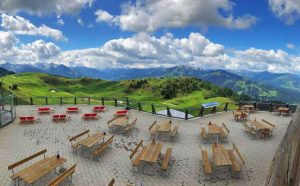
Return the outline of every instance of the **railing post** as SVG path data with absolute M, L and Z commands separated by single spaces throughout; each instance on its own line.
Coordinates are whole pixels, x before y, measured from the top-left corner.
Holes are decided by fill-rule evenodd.
M 101 104 L 104 105 L 104 98 L 102 96 L 101 100 Z
M 204 107 L 202 106 L 200 110 L 199 116 L 200 115 L 202 117 L 203 117 L 204 111 Z
M 18 102 L 17 97 L 14 97 L 15 103 L 15 105 L 18 105 Z
M 156 110 L 155 109 L 154 104 L 151 104 L 152 112 L 152 114 L 156 114 Z
M 228 101 L 225 105 L 224 110 L 225 111 L 227 112 L 228 110 Z
M 140 102 L 138 102 L 138 107 L 139 111 L 143 111 L 142 107 Z
M 114 98 L 115 106 L 116 108 L 118 105 L 117 100 L 118 99 Z
M 90 105 L 90 102 L 91 98 L 89 96 L 88 98 L 88 105 Z
M 185 112 L 185 120 L 188 120 L 188 109 L 186 109 Z
M 211 114 L 215 114 L 216 112 L 216 106 L 214 106 L 211 111 Z
M 129 110 L 130 108 L 129 98 L 127 96 L 126 98 L 126 110 Z
M 74 97 L 74 105 L 77 105 L 77 97 Z
M 31 107 L 33 104 L 33 99 L 34 98 L 30 97 L 30 101 Z
M 167 105 L 167 115 L 168 117 L 172 117 L 169 107 Z
M 64 98 L 60 97 L 60 105 L 64 104 L 63 103 L 63 99 Z
M 270 101 L 269 106 L 269 112 L 272 112 L 272 103 Z
M 48 105 L 48 97 L 45 97 L 45 105 Z

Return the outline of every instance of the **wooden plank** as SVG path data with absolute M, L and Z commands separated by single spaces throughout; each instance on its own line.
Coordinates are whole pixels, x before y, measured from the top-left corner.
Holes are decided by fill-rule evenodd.
M 8 166 L 8 170 L 10 170 L 30 160 L 41 155 L 46 153 L 47 151 L 47 149 L 43 149 L 45 150 L 42 150 L 28 157 L 13 164 Z
M 152 127 L 156 124 L 156 119 L 151 126 L 150 126 L 148 130 L 151 131 Z
M 228 153 L 231 161 L 232 163 L 232 167 L 235 172 L 240 172 L 241 171 L 241 167 L 238 162 L 237 162 L 233 152 L 233 150 L 229 149 L 231 150 L 227 150 Z
M 213 156 L 214 162 L 216 166 L 227 166 L 232 164 L 232 163 L 229 156 L 227 151 L 226 150 L 223 145 L 217 144 L 218 145 L 213 144 L 212 146 L 213 152 Z
M 142 139 L 132 152 L 129 157 L 130 157 L 131 160 L 132 158 L 135 154 L 140 146 L 142 145 L 143 141 Z
M 74 136 L 69 139 L 70 142 L 75 140 L 80 137 L 90 132 L 91 131 L 87 130 Z
M 242 162 L 243 166 L 245 163 L 245 161 L 243 157 L 236 146 L 234 142 L 233 144 L 233 151 L 234 149 L 237 153 L 239 157 Z
M 113 186 L 115 182 L 115 179 L 113 178 L 108 185 L 109 186 Z
M 201 134 L 202 138 L 207 139 L 208 137 L 205 127 L 204 129 L 202 126 L 201 130 Z
M 160 124 L 159 125 L 158 132 L 170 132 L 171 130 L 172 123 L 169 121 L 168 122 L 164 122 Z
M 218 127 L 215 123 L 211 123 L 213 124 L 208 125 L 208 130 L 210 134 L 221 134 L 222 133 L 221 128 L 222 127 Z
M 67 170 L 51 181 L 48 185 L 49 186 L 57 186 L 65 179 L 69 176 L 73 174 L 75 171 L 76 164 L 75 163 L 72 167 Z
M 88 137 L 79 142 L 81 146 L 82 145 L 86 147 L 89 148 L 90 148 L 94 145 L 99 141 L 103 139 L 105 136 L 102 132 L 99 132 L 95 133 L 95 134 Z
M 275 128 L 275 125 L 263 119 L 262 118 L 262 122 L 266 123 L 267 124 L 273 128 Z
M 175 126 L 172 131 L 171 134 L 172 137 L 175 137 L 177 133 L 178 129 L 178 126 Z
M 158 142 L 157 141 L 154 145 L 153 143 L 147 145 L 146 150 L 146 151 L 141 158 L 142 161 L 145 161 L 151 163 L 156 163 L 158 159 L 162 146 L 162 143 Z
M 212 174 L 212 168 L 209 160 L 207 151 L 205 150 L 201 150 L 202 160 L 205 173 L 210 174 Z
M 227 132 L 228 133 L 230 133 L 230 131 L 227 126 L 226 126 L 223 122 L 222 125 L 225 129 Z
M 134 166 L 138 166 L 140 163 L 141 159 L 144 155 L 147 149 L 146 147 L 143 147 L 141 151 L 138 155 L 133 161 L 132 163 Z
M 162 170 L 167 170 L 168 169 L 168 165 L 171 157 L 172 149 L 170 146 L 169 148 L 167 148 L 166 152 L 163 159 L 161 167 Z

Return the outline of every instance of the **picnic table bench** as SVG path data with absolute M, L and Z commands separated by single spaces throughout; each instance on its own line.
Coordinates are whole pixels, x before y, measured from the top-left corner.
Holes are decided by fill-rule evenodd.
M 168 147 L 164 156 L 163 159 L 161 167 L 161 170 L 164 176 L 164 174 L 168 175 L 168 170 L 167 172 L 169 164 L 171 157 L 172 148 L 170 147 Z
M 93 120 L 98 119 L 101 117 L 96 114 L 98 113 L 87 113 L 85 114 L 81 117 L 85 120 Z
M 158 159 L 161 152 L 162 147 L 162 143 L 160 142 L 156 142 L 154 143 L 152 142 L 146 146 L 144 152 L 139 153 L 142 154 L 140 158 L 140 162 L 141 161 L 148 163 L 148 165 L 153 165 L 158 162 Z M 153 168 L 153 174 L 151 175 L 154 175 L 154 170 Z
M 128 133 L 135 127 L 137 122 L 137 117 L 135 120 L 124 129 L 124 133 L 126 134 L 130 134 Z
M 224 147 L 223 145 L 219 144 L 213 144 L 212 146 L 213 158 L 214 164 L 217 166 L 231 166 L 232 164 L 231 160 L 230 159 L 229 155 L 227 151 Z
M 101 112 L 105 111 L 105 106 L 95 106 L 94 108 L 93 106 L 93 111 L 96 112 Z
M 201 127 L 200 137 L 201 135 L 202 139 L 207 140 L 208 139 L 208 135 L 206 129 L 203 127 Z
M 42 177 L 58 167 L 59 166 L 60 166 L 67 161 L 63 158 L 59 158 L 59 160 L 56 156 L 50 157 L 46 157 L 45 154 L 47 152 L 47 148 L 43 150 L 38 152 L 15 163 L 11 165 L 8 166 L 8 170 L 12 170 L 13 176 L 12 174 L 11 179 L 16 181 L 23 180 L 25 183 L 32 184 Z M 41 160 L 37 162 L 16 173 L 14 172 L 14 168 L 15 168 L 39 156 L 44 154 L 44 159 Z
M 66 178 L 68 180 L 69 177 L 71 177 L 71 183 L 72 181 L 72 175 L 74 174 L 75 170 L 76 164 L 75 164 L 64 172 L 62 173 L 57 177 L 51 181 L 48 185 L 49 186 L 59 186 L 59 184 L 63 182 Z
M 289 108 L 285 107 L 279 107 L 277 110 L 279 116 L 282 116 L 282 113 L 286 113 L 284 114 L 289 115 Z
M 208 126 L 208 132 L 210 136 L 211 139 L 213 135 L 217 136 L 216 137 L 216 141 L 218 144 L 219 135 L 223 134 L 222 133 L 222 127 L 219 127 L 217 124 L 213 123 L 209 123 Z M 211 141 L 213 140 L 209 140 Z
M 202 159 L 204 171 L 206 174 L 212 174 L 212 167 L 208 157 L 208 152 L 205 150 L 201 150 Z
M 157 126 L 157 121 L 155 120 L 151 126 L 150 126 L 148 130 L 149 130 L 151 136 L 155 136 L 159 128 L 158 124 Z
M 245 130 L 245 132 L 249 133 L 252 137 L 252 139 L 256 138 L 257 132 L 255 128 L 248 125 L 247 122 L 242 122 L 242 124 Z
M 96 148 L 92 153 L 94 157 L 94 159 L 95 159 L 99 160 L 99 156 L 107 149 L 110 144 L 112 144 L 114 136 L 114 135 L 111 137 L 105 142 L 101 144 L 97 147 Z
M 171 132 L 171 137 L 174 138 L 175 138 L 176 134 L 177 136 L 179 126 L 175 126 Z
M 33 116 L 20 116 L 19 119 L 19 123 L 22 124 L 28 123 L 26 124 L 31 123 L 35 123 L 35 122 L 40 120 L 38 119 L 37 119 Z
M 89 137 L 89 132 L 91 131 L 87 130 L 85 131 L 84 131 L 70 138 L 69 141 L 71 142 L 71 146 L 73 150 L 73 152 L 76 152 L 78 147 L 80 146 L 80 142 L 82 141 L 78 141 L 79 138 L 87 134 L 87 137 Z M 76 142 L 77 141 L 79 142 Z
M 227 126 L 223 123 L 222 124 L 221 132 L 220 137 L 224 140 L 225 138 L 226 140 L 228 136 L 230 132 L 230 131 Z
M 95 134 L 91 135 L 88 137 L 80 141 L 79 144 L 81 145 L 83 153 L 85 151 L 89 152 L 88 153 L 88 157 L 90 157 L 91 148 L 95 145 L 101 140 L 103 140 L 104 143 L 104 140 L 105 134 L 101 132 L 96 132 Z
M 245 161 L 235 144 L 233 142 L 232 147 L 233 145 L 233 149 L 226 150 L 228 151 L 228 154 L 232 163 L 232 166 L 233 176 L 237 176 L 238 174 L 238 177 L 241 172 L 242 168 L 242 167 L 245 163 Z M 234 154 L 235 151 L 236 153 L 239 158 L 239 161 Z
M 54 114 L 56 115 L 52 115 L 52 120 L 56 122 L 57 121 L 67 121 L 65 120 L 70 119 L 70 117 L 66 118 L 68 117 L 64 114 Z
M 77 107 L 67 107 L 67 112 L 71 113 L 75 113 L 79 111 L 79 108 Z
M 241 120 L 246 121 L 247 119 L 248 114 L 246 112 L 238 110 L 236 110 L 232 112 L 234 117 L 236 121 L 240 121 Z

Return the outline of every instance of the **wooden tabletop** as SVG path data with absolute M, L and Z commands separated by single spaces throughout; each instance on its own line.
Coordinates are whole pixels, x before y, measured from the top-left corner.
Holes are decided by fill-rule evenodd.
M 218 127 L 215 123 L 211 123 L 213 124 L 208 125 L 208 130 L 210 134 L 221 134 L 222 132 L 222 131 L 221 127 Z
M 152 163 L 156 163 L 158 160 L 158 158 L 162 148 L 162 144 L 161 142 L 157 142 L 154 144 L 155 143 L 151 143 L 146 146 L 146 150 L 141 157 L 141 160 L 147 162 Z
M 168 120 L 167 122 L 162 122 L 164 123 L 159 124 L 159 127 L 158 132 L 170 132 L 171 130 L 172 122 L 171 124 Z
M 120 126 L 124 127 L 128 125 L 128 118 L 126 117 L 120 117 L 116 118 L 116 119 L 112 121 L 112 125 L 116 126 Z
M 276 110 L 279 112 L 285 112 L 289 111 L 289 108 L 284 107 L 280 107 Z
M 218 166 L 228 166 L 232 164 L 231 160 L 230 159 L 229 155 L 227 151 L 224 147 L 223 145 L 217 144 L 218 145 L 214 144 L 212 146 L 213 156 L 213 160 L 215 165 Z
M 36 181 L 40 178 L 42 177 L 67 161 L 67 160 L 63 158 L 57 159 L 56 156 L 54 156 L 44 161 L 42 160 L 40 161 L 41 163 L 31 169 L 26 169 L 26 171 L 21 171 L 23 172 L 19 174 L 19 178 L 23 179 L 26 182 L 30 184 L 34 183 Z
M 87 148 L 91 148 L 93 146 L 99 141 L 103 139 L 104 139 L 105 135 L 101 132 L 98 132 L 86 138 L 79 142 L 79 144 Z
M 259 130 L 269 128 L 271 128 L 267 126 L 263 124 L 263 123 L 256 120 L 252 120 L 251 123 L 252 126 L 254 126 Z

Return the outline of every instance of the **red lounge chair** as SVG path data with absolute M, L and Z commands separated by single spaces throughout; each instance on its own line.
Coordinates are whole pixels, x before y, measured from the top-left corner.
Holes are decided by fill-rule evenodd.
M 41 113 L 50 113 L 51 111 L 49 107 L 40 107 L 39 109 L 38 107 L 38 112 Z
M 23 123 L 35 123 L 36 120 L 34 116 L 22 116 L 24 117 L 19 117 L 20 123 L 20 124 Z
M 95 106 L 93 109 L 94 112 L 101 112 L 105 111 L 105 106 Z
M 53 115 L 52 117 L 53 121 L 66 121 L 67 118 L 66 115 Z
M 119 111 L 118 111 L 113 115 L 118 116 L 126 116 L 128 114 L 128 110 L 121 110 Z
M 85 120 L 92 119 L 97 119 L 98 117 L 97 118 L 97 113 L 88 113 L 83 115 L 83 119 L 87 119 Z
M 67 112 L 78 112 L 78 107 L 68 107 L 67 110 Z

